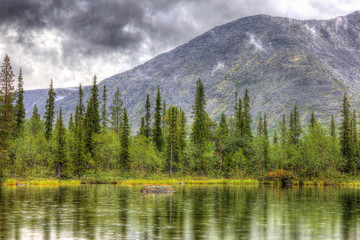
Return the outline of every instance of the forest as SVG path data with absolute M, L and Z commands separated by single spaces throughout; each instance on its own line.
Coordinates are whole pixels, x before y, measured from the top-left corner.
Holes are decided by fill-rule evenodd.
M 112 102 L 107 102 L 107 88 L 99 89 L 94 75 L 90 99 L 85 103 L 82 85 L 79 86 L 77 110 L 65 120 L 61 110 L 55 117 L 55 91 L 51 80 L 44 116 L 40 116 L 38 108 L 34 106 L 31 117 L 26 120 L 24 104 L 23 74 L 21 69 L 16 77 L 12 68 L 10 57 L 6 54 L 1 67 L 0 83 L 0 181 L 10 178 L 19 179 L 99 179 L 110 182 L 115 179 L 138 178 L 200 178 L 251 178 L 263 181 L 280 180 L 296 180 L 300 182 L 316 179 L 329 182 L 339 182 L 356 178 L 360 163 L 360 152 L 357 128 L 357 113 L 350 106 L 349 97 L 344 93 L 340 111 L 341 119 L 337 124 L 332 116 L 328 123 L 320 123 L 314 116 L 314 111 L 306 123 L 300 124 L 301 114 L 297 106 L 269 132 L 266 113 L 261 114 L 257 122 L 253 123 L 249 93 L 247 88 L 242 96 L 234 93 L 234 113 L 230 116 L 222 113 L 219 121 L 212 120 L 206 112 L 205 88 L 199 78 L 196 83 L 196 93 L 190 120 L 186 118 L 186 113 L 179 107 L 166 104 L 166 100 L 161 98 L 161 91 L 159 87 L 154 100 L 150 95 L 144 96 L 144 116 L 140 120 L 140 128 L 135 132 L 131 132 L 127 111 L 123 104 L 119 87 Z

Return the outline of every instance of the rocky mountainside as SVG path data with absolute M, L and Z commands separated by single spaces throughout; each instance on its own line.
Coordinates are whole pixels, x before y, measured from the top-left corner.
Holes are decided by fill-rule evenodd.
M 249 89 L 254 120 L 258 119 L 259 113 L 267 113 L 270 125 L 276 124 L 281 118 L 282 114 L 288 114 L 296 103 L 299 107 L 302 121 L 308 118 L 312 109 L 320 120 L 327 121 L 331 114 L 339 115 L 342 95 L 346 90 L 350 96 L 352 106 L 359 107 L 360 79 L 360 10 L 346 16 L 342 16 L 329 20 L 300 20 L 262 15 L 247 17 L 219 26 L 168 52 L 160 55 L 135 68 L 100 81 L 99 90 L 105 84 L 108 90 L 110 104 L 117 87 L 120 88 L 124 104 L 130 111 L 130 118 L 135 128 L 140 122 L 140 118 L 143 114 L 146 95 L 149 94 L 154 105 L 158 85 L 167 103 L 184 108 L 190 117 L 195 93 L 196 79 L 201 78 L 205 87 L 207 102 L 207 111 L 214 120 L 223 111 L 231 115 L 234 104 L 234 92 L 238 91 L 241 97 L 246 87 Z M 25 97 L 27 114 L 31 113 L 33 104 L 37 104 L 43 115 L 47 90 L 26 91 Z M 67 115 L 75 110 L 78 96 L 74 89 L 62 89 L 63 96 L 56 102 L 58 110 L 61 105 Z

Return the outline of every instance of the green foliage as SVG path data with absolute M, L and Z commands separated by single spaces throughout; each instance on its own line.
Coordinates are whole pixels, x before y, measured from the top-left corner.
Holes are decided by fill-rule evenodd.
M 102 102 L 101 119 L 101 126 L 103 130 L 107 127 L 108 118 L 107 117 L 107 94 L 106 85 L 104 85 L 103 89 Z
M 45 116 L 44 114 L 45 122 L 45 137 L 48 141 L 50 140 L 52 135 L 53 125 L 54 120 L 55 98 L 56 94 L 53 87 L 53 80 L 51 79 L 50 87 L 48 93 L 48 99 L 46 100 L 45 111 Z
M 25 111 L 24 102 L 23 75 L 21 67 L 19 71 L 18 82 L 18 88 L 16 94 L 17 96 L 15 108 L 15 113 L 16 117 L 15 122 L 15 130 L 14 132 L 16 137 L 22 134 L 24 129 L 25 117 Z
M 56 123 L 55 127 L 54 146 L 53 153 L 54 161 L 53 159 L 53 164 L 56 170 L 56 175 L 59 180 L 64 174 L 64 168 L 67 166 L 68 162 L 67 142 L 66 141 L 66 129 L 63 123 L 62 113 L 62 109 L 60 108 L 59 116 Z
M 151 116 L 150 107 L 151 107 L 149 98 L 149 94 L 148 94 L 146 99 L 145 108 L 145 116 L 144 135 L 145 137 L 150 138 L 151 134 L 151 130 L 150 126 L 151 120 Z
M 119 137 L 121 126 L 122 128 L 122 109 L 123 103 L 121 97 L 120 90 L 118 87 L 117 90 L 116 90 L 112 104 L 110 107 L 110 111 L 111 117 L 110 121 L 111 129 L 116 132 Z
M 15 97 L 14 88 L 14 75 L 10 61 L 10 57 L 6 54 L 4 58 L 4 61 L 1 67 L 0 80 L 0 137 L 1 135 L 0 142 L 0 149 L 6 149 L 7 141 L 10 140 L 14 130 L 15 118 L 15 113 L 13 103 Z
M 153 140 L 157 149 L 161 152 L 163 147 L 163 139 L 162 120 L 162 114 L 161 110 L 162 110 L 161 102 L 161 98 L 160 89 L 158 88 L 156 101 L 154 119 L 153 136 Z
M 129 151 L 130 145 L 130 139 L 129 141 L 130 135 L 130 131 L 128 121 L 127 113 L 127 109 L 125 108 L 124 107 L 123 120 L 123 124 L 122 128 L 120 142 L 121 144 L 120 157 L 119 161 L 120 160 L 119 164 L 124 173 L 127 171 L 129 171 L 131 167 L 131 160 Z
M 87 106 L 84 122 L 85 130 L 85 144 L 88 152 L 91 153 L 91 154 L 93 158 L 95 154 L 94 151 L 95 146 L 94 145 L 94 135 L 100 133 L 100 116 L 99 111 L 98 88 L 96 80 L 96 76 L 94 76 L 93 83 L 93 85 L 90 91 L 91 95 L 90 99 Z

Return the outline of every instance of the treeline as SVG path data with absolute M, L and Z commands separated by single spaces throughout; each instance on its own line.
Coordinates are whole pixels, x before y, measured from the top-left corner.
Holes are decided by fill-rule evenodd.
M 120 178 L 135 177 L 150 177 L 167 175 L 221 177 L 261 177 L 274 176 L 274 172 L 283 171 L 293 174 L 300 180 L 319 178 L 336 178 L 346 175 L 355 175 L 360 166 L 360 157 L 356 113 L 351 111 L 349 100 L 345 92 L 341 111 L 342 117 L 337 138 L 334 116 L 329 127 L 319 124 L 312 113 L 308 128 L 300 125 L 300 114 L 296 105 L 288 118 L 284 115 L 278 127 L 279 131 L 274 131 L 270 140 L 267 115 L 261 115 L 254 132 L 251 127 L 253 124 L 249 94 L 246 89 L 242 98 L 235 92 L 235 103 L 233 116 L 226 116 L 223 111 L 218 122 L 211 119 L 205 110 L 206 102 L 204 86 L 199 78 L 196 84 L 196 94 L 192 112 L 193 124 L 189 124 L 184 111 L 180 108 L 165 103 L 159 88 L 153 105 L 149 94 L 144 100 L 145 115 L 139 120 L 140 128 L 136 135 L 131 135 L 127 111 L 123 106 L 119 87 L 112 102 L 108 104 L 106 85 L 100 94 L 95 76 L 94 76 L 90 99 L 85 103 L 82 85 L 79 86 L 78 101 L 75 112 L 71 114 L 68 121 L 64 121 L 61 108 L 55 117 L 55 92 L 51 81 L 45 108 L 45 115 L 41 117 L 35 104 L 30 120 L 25 118 L 23 80 L 22 70 L 19 71 L 17 90 L 14 86 L 15 76 L 11 67 L 10 59 L 6 54 L 1 69 L 0 81 L 1 87 L 0 130 L 1 134 L 0 145 L 0 178 L 77 178 L 98 177 Z

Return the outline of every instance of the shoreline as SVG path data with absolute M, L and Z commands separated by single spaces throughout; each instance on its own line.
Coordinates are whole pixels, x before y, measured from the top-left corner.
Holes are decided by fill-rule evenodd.
M 0 185 L 5 186 L 71 186 L 91 184 L 102 184 L 125 185 L 196 185 L 281 185 L 281 181 L 262 181 L 255 179 L 248 178 L 246 179 L 198 179 L 194 178 L 180 179 L 173 178 L 155 179 L 143 179 L 139 178 L 105 181 L 98 179 L 88 179 L 84 180 L 74 179 L 65 179 L 61 180 L 55 179 L 22 180 L 20 180 L 9 178 L 11 179 L 5 179 Z M 345 182 L 338 182 L 337 184 L 335 180 L 328 181 L 316 180 L 308 180 L 301 183 L 297 180 L 285 185 L 296 186 L 347 186 L 360 187 L 360 180 L 357 180 Z

